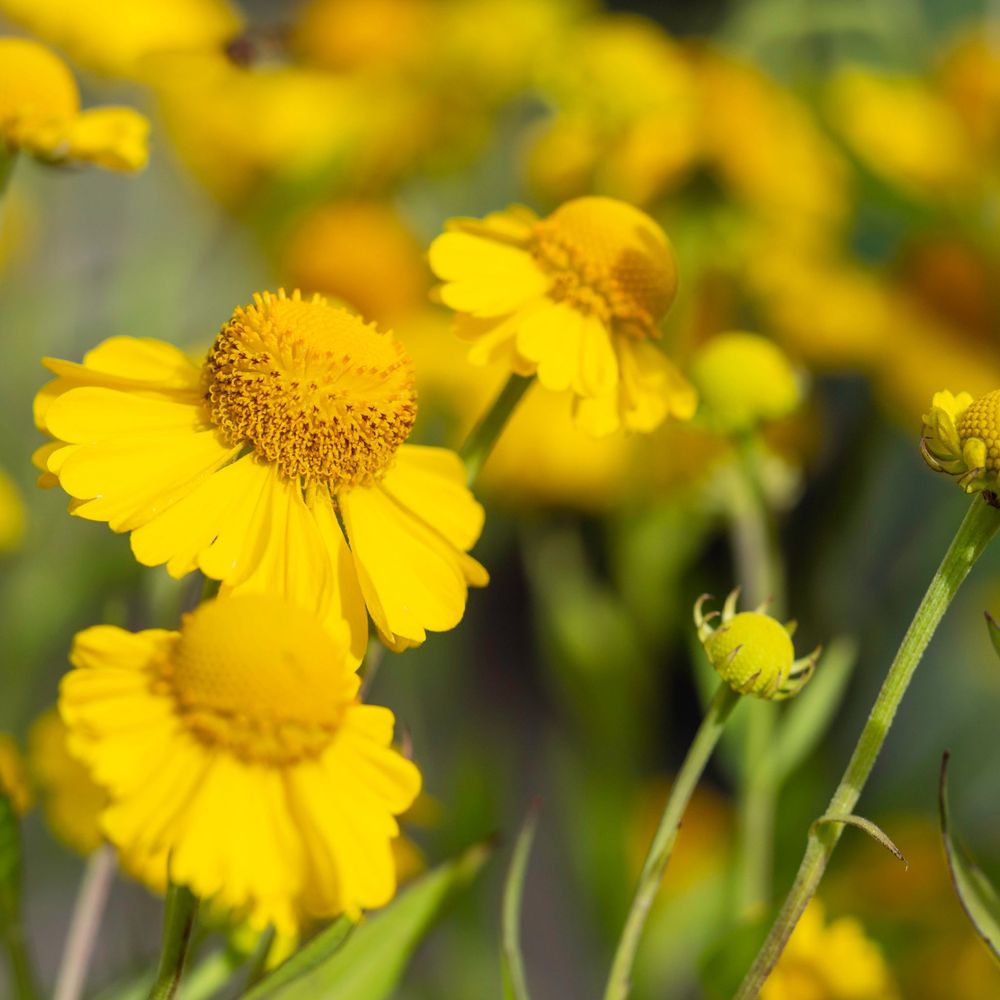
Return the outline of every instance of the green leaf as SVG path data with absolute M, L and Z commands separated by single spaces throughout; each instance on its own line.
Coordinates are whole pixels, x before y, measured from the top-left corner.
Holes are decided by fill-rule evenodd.
M 985 612 L 985 617 L 990 640 L 995 652 L 1000 658 L 1000 624 L 987 612 Z
M 502 943 L 501 962 L 505 1000 L 530 1000 L 520 946 L 520 922 L 522 895 L 526 872 L 537 823 L 538 805 L 537 800 L 531 807 L 516 842 L 504 889 L 502 916 Z
M 947 772 L 949 753 L 944 753 L 942 760 L 939 787 L 939 807 L 942 836 L 947 860 L 953 884 L 962 906 L 973 925 L 994 956 L 1000 961 L 1000 899 L 994 886 L 952 835 L 947 790 Z
M 482 867 L 491 851 L 490 847 L 478 844 L 454 861 L 445 864 L 417 880 L 390 905 L 362 922 L 345 941 L 335 923 L 326 933 L 326 954 L 320 954 L 320 948 L 312 950 L 305 968 L 300 971 L 297 954 L 243 996 L 246 1000 L 386 1000 L 396 987 L 413 952 L 455 894 L 469 884 Z M 291 974 L 284 970 L 294 962 L 295 968 Z
M 20 890 L 22 857 L 20 827 L 18 819 L 10 798 L 0 788 L 0 921 L 10 921 L 18 919 L 20 908 Z
M 333 955 L 345 942 L 355 927 L 354 922 L 346 917 L 341 917 L 316 935 L 246 994 L 247 999 L 259 996 L 273 995 L 273 991 L 314 970 Z M 267 992 L 260 992 L 266 987 Z

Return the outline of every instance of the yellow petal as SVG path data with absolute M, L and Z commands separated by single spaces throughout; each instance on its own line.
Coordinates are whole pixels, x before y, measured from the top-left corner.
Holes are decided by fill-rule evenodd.
M 584 315 L 564 303 L 553 303 L 523 318 L 517 333 L 517 350 L 524 358 L 537 364 L 537 379 L 544 387 L 553 391 L 562 391 L 580 384 L 579 372 L 585 321 Z
M 590 315 L 584 318 L 581 341 L 581 354 L 578 380 L 574 387 L 578 393 L 588 396 L 602 396 L 614 392 L 617 386 L 619 374 L 618 363 L 609 331 L 605 325 L 596 316 Z
M 619 354 L 622 382 L 622 412 L 625 425 L 628 429 L 646 432 L 653 430 L 669 415 L 685 421 L 693 416 L 697 405 L 697 396 L 695 391 L 672 362 L 653 344 L 647 341 L 637 341 L 627 338 L 619 338 Z
M 194 432 L 208 427 L 204 411 L 200 406 L 168 400 L 142 397 L 115 389 L 103 387 L 86 386 L 69 390 L 53 400 L 46 413 L 46 423 L 49 433 L 65 442 L 90 444 L 127 434 L 170 430 Z
M 412 511 L 460 550 L 466 551 L 473 546 L 481 534 L 485 515 L 483 509 L 466 485 L 466 469 L 458 455 L 449 449 L 404 444 L 397 452 L 393 465 L 383 479 L 382 487 L 404 507 Z
M 145 166 L 148 159 L 147 140 L 150 126 L 148 120 L 134 109 L 123 107 L 105 107 L 88 110 L 82 113 L 73 120 L 67 130 L 68 158 L 83 160 L 113 170 L 130 172 L 138 170 Z

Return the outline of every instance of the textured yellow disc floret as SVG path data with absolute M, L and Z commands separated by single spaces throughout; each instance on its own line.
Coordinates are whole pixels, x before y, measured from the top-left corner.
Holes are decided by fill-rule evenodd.
M 70 119 L 79 112 L 79 91 L 69 68 L 47 48 L 27 39 L 7 37 L 0 39 L 0 135 L 23 127 Z
M 976 400 L 957 417 L 956 425 L 962 446 L 971 441 L 981 441 L 983 446 L 981 450 L 986 471 L 994 475 L 1000 472 L 1000 390 L 996 390 Z
M 676 264 L 669 239 L 652 218 L 627 203 L 604 197 L 588 196 L 567 202 L 545 219 L 535 225 L 531 248 L 535 258 L 556 280 L 550 295 L 568 302 L 581 311 L 594 313 L 607 323 L 616 322 L 621 330 L 636 336 L 651 337 L 657 335 L 657 326 L 671 305 L 677 289 Z
M 357 688 L 357 675 L 349 674 L 346 685 L 334 668 L 343 662 L 345 652 L 314 616 L 271 596 L 241 595 L 206 603 L 185 618 L 181 631 L 161 670 L 169 686 L 185 724 L 206 744 L 224 746 L 245 759 L 285 764 L 320 752 L 329 742 Z
M 282 293 L 256 295 L 254 305 L 238 309 L 221 331 L 207 357 L 204 372 L 206 394 L 213 420 L 230 445 L 249 443 L 260 457 L 276 463 L 284 475 L 322 481 L 334 490 L 376 482 L 388 466 L 397 448 L 406 440 L 417 414 L 411 361 L 390 333 L 382 333 L 345 310 L 331 305 L 319 296 L 304 301 L 297 291 L 289 298 Z
M 794 647 L 786 628 L 774 618 L 758 612 L 743 612 L 733 616 L 728 622 L 720 626 L 705 642 L 705 648 L 714 668 L 734 689 L 746 693 L 761 694 L 779 686 L 782 680 L 790 675 L 794 659 Z

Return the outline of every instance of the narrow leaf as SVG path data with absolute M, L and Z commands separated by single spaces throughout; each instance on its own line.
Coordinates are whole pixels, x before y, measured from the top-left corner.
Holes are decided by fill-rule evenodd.
M 253 998 L 273 995 L 273 991 L 314 970 L 333 955 L 345 942 L 355 927 L 354 922 L 346 917 L 340 917 L 309 941 L 245 994 L 246 1000 Z
M 972 924 L 995 957 L 1000 961 L 1000 899 L 994 886 L 952 835 L 947 789 L 947 772 L 949 753 L 944 753 L 942 760 L 939 784 L 939 806 L 941 830 L 947 860 L 953 884 L 961 904 Z
M 838 815 L 832 814 L 827 814 L 814 821 L 813 827 L 826 823 L 839 823 L 853 826 L 864 831 L 889 851 L 908 869 L 909 865 L 901 851 L 882 829 L 873 822 L 863 817 L 853 814 Z
M 985 612 L 984 614 L 987 625 L 988 634 L 992 645 L 998 656 L 1000 656 L 1000 624 L 991 616 L 989 612 Z
M 313 953 L 313 959 L 305 970 L 290 977 L 282 972 L 289 963 L 280 967 L 245 995 L 244 1000 L 348 1000 L 386 1000 L 397 986 L 411 956 L 433 923 L 441 916 L 450 900 L 476 876 L 490 854 L 491 848 L 479 844 L 454 861 L 445 864 L 417 880 L 389 906 L 362 922 L 344 942 L 337 943 L 335 934 L 327 941 L 333 951 L 322 958 Z
M 520 921 L 523 890 L 530 853 L 536 829 L 539 804 L 536 800 L 530 808 L 516 842 L 504 889 L 502 917 L 502 950 L 501 955 L 504 995 L 505 1000 L 530 1000 L 524 968 L 520 944 Z

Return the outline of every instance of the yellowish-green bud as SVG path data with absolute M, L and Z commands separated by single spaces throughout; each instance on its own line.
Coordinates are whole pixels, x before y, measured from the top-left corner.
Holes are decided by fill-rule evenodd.
M 740 434 L 751 430 L 763 423 L 789 415 L 797 409 L 803 397 L 800 381 L 790 360 L 776 344 L 761 335 L 744 332 L 729 332 L 714 337 L 697 354 L 692 362 L 690 377 L 698 392 L 700 401 L 698 419 L 713 431 L 724 434 Z
M 1000 389 L 976 399 L 966 392 L 955 394 L 945 391 L 934 394 L 930 411 L 924 415 L 921 442 L 921 453 L 928 465 L 936 471 L 951 474 L 966 493 L 997 489 L 1000 484 Z
M 796 659 L 792 639 L 795 628 L 795 622 L 784 624 L 765 613 L 764 606 L 750 612 L 736 612 L 738 590 L 730 593 L 720 616 L 718 611 L 703 614 L 703 606 L 709 595 L 704 595 L 696 602 L 694 615 L 699 638 L 714 669 L 737 692 L 771 700 L 785 699 L 798 693 L 812 675 L 820 652 L 819 647 L 806 657 Z M 711 623 L 714 618 L 721 618 L 714 629 Z

